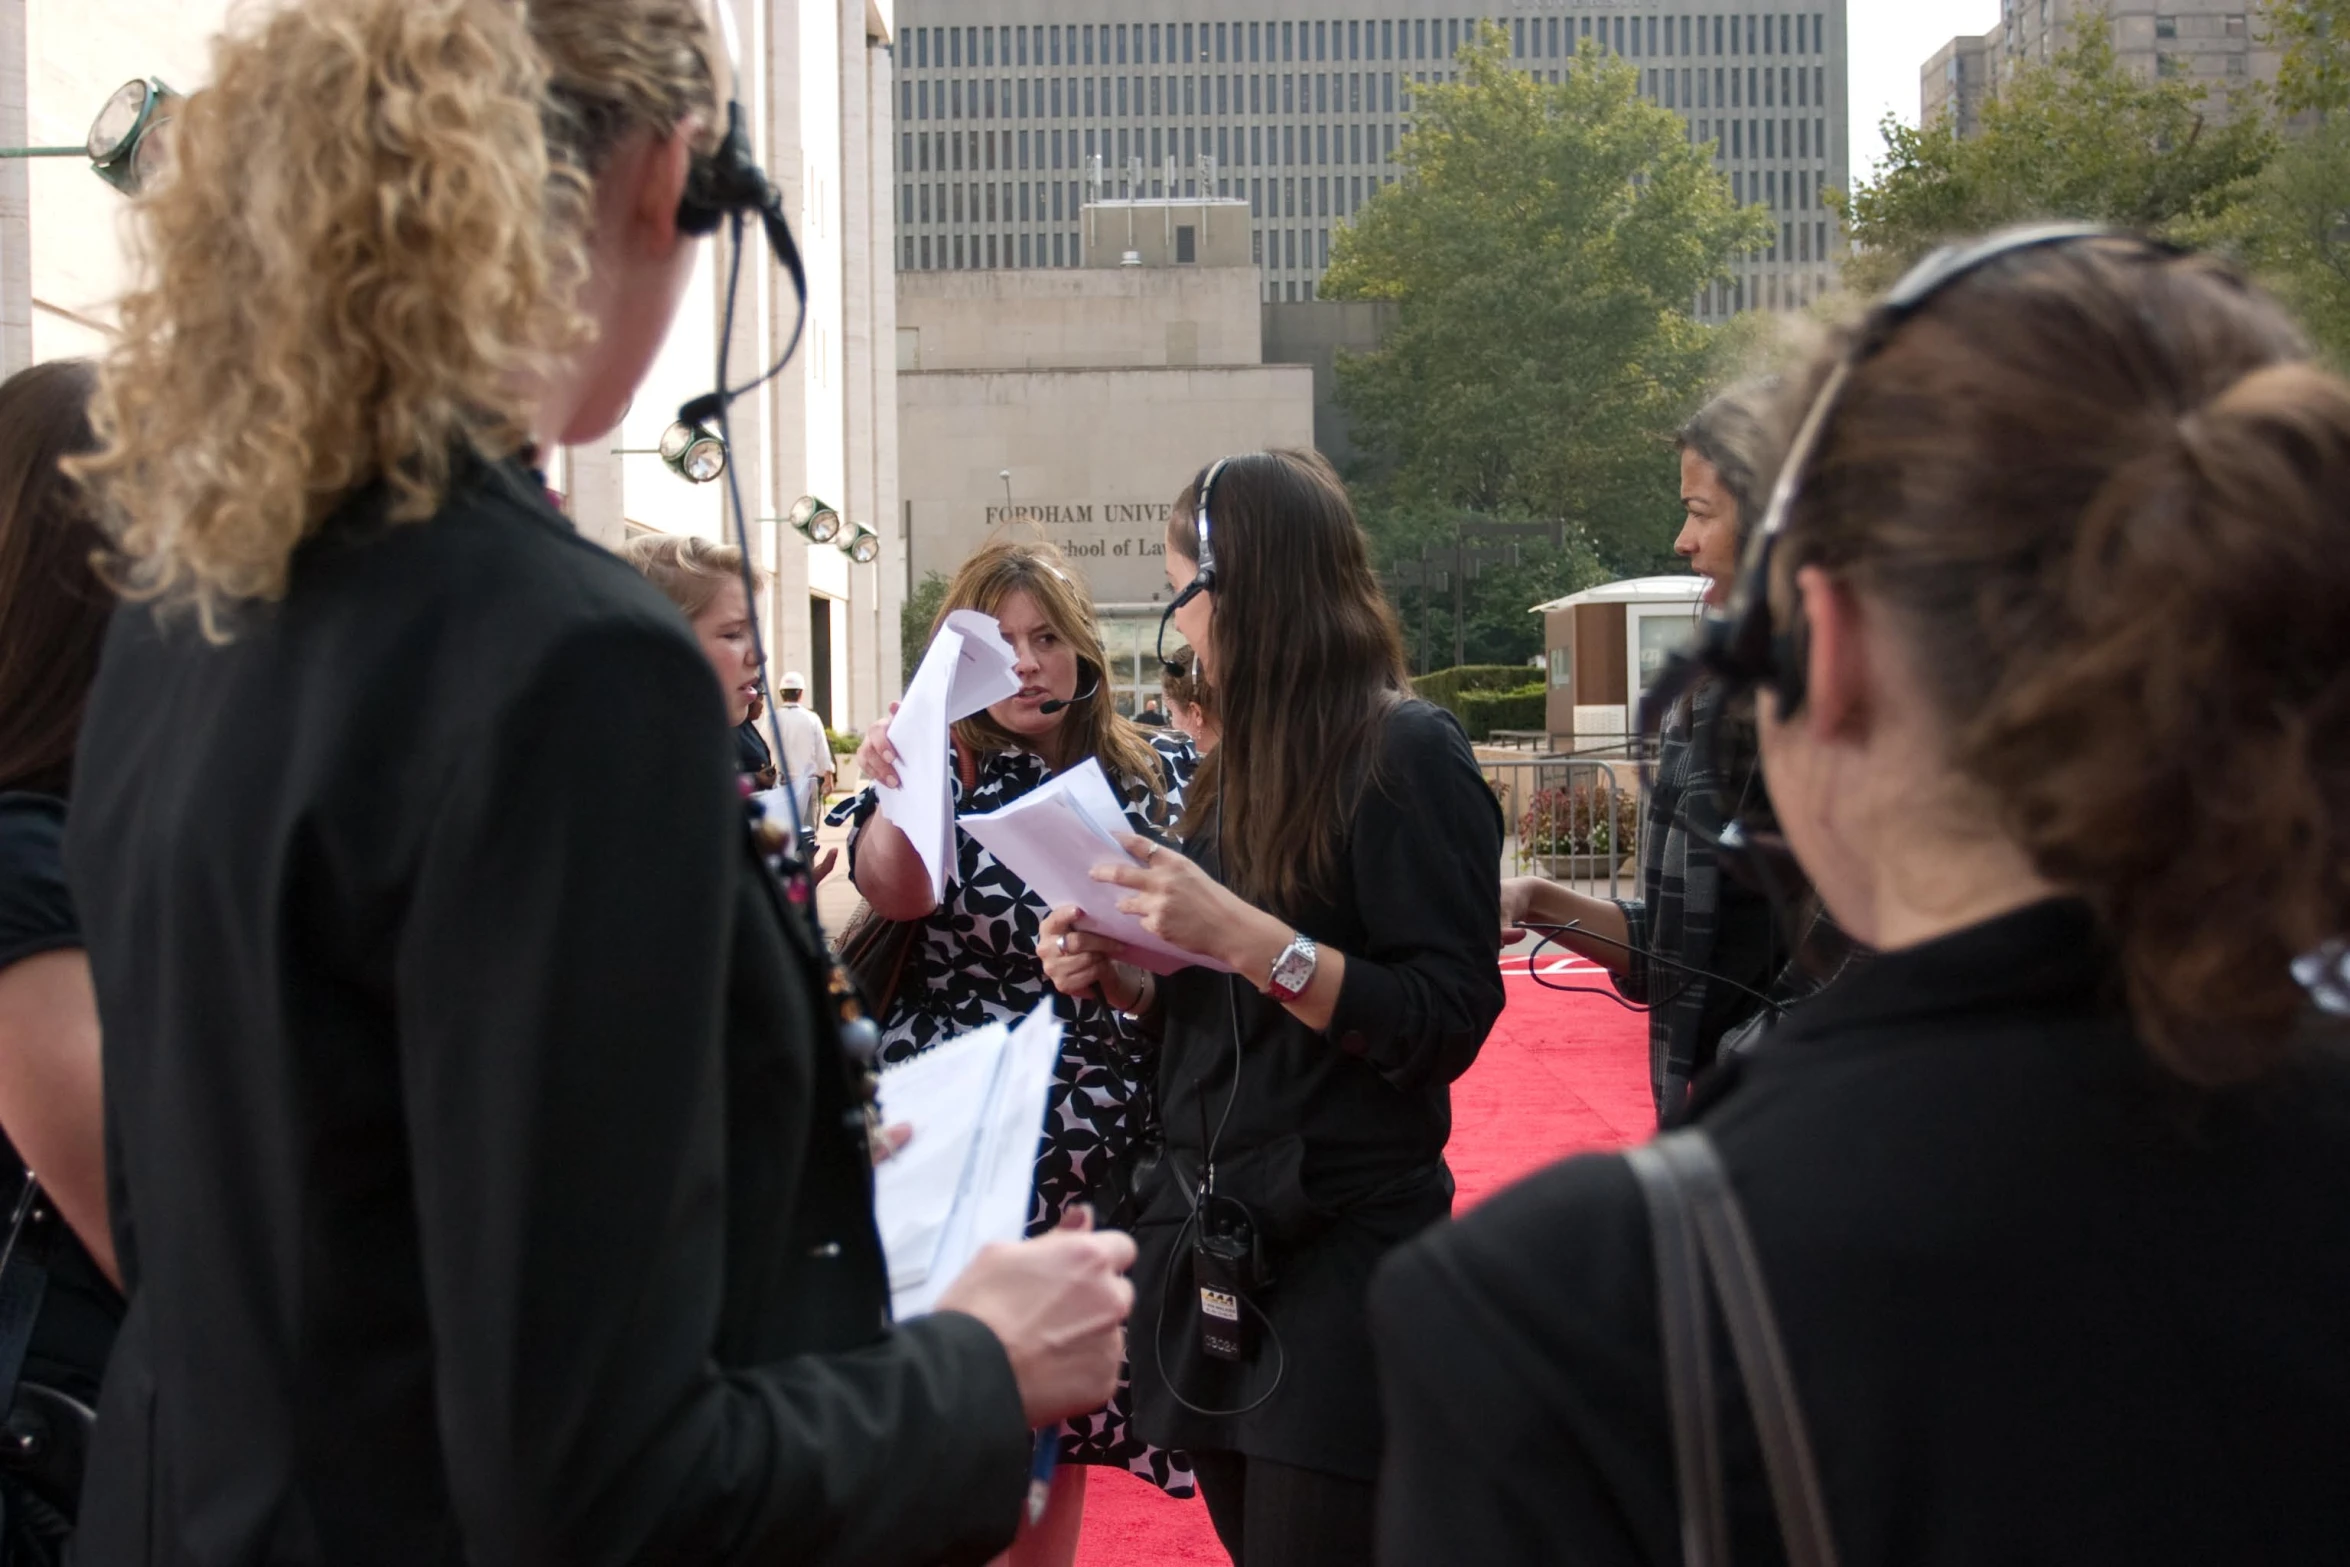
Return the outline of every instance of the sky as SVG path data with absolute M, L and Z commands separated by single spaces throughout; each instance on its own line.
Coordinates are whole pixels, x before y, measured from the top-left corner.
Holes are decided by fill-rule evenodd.
M 1980 35 L 1991 30 L 1999 18 L 1999 0 L 1848 0 L 1847 23 L 1850 45 L 1851 127 L 1851 175 L 1856 184 L 1865 180 L 1884 151 L 1878 123 L 1889 109 L 1910 126 L 1916 123 L 1920 105 L 1920 71 L 1926 60 L 1951 38 L 1965 34 Z

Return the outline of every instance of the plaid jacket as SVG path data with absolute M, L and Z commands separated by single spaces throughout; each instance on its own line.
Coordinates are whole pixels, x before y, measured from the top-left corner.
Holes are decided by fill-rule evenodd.
M 1651 1080 L 1661 1122 L 1686 1100 L 1689 1082 L 1711 1059 L 1716 1041 L 1701 1036 L 1710 985 L 1705 977 L 1650 958 L 1653 952 L 1702 971 L 1713 963 L 1721 872 L 1714 844 L 1684 820 L 1685 802 L 1708 795 L 1733 802 L 1753 781 L 1754 758 L 1750 718 L 1728 749 L 1737 778 L 1722 776 L 1722 725 L 1741 721 L 1726 714 L 1721 686 L 1706 680 L 1670 713 L 1660 734 L 1657 767 L 1645 811 L 1638 900 L 1617 900 L 1628 926 L 1629 965 L 1614 981 L 1625 999 L 1650 1007 Z

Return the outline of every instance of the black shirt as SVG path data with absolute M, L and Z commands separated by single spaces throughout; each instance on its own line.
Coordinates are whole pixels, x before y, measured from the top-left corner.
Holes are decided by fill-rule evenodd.
M 122 1298 L 72 1230 L 46 1203 L 39 1219 L 29 1220 L 23 1242 L 26 1260 L 46 1270 L 41 1307 L 27 1349 L 23 1373 L 29 1379 L 93 1404 L 123 1312 Z M 40 953 L 81 948 L 82 940 L 67 887 L 61 854 L 66 803 L 49 795 L 0 791 L 0 971 Z M 25 1163 L 12 1141 L 0 1133 L 0 1239 L 21 1192 Z
M 2286 1070 L 2256 1086 L 2198 1094 L 2167 1078 L 2135 1038 L 2086 909 L 2054 901 L 1855 968 L 1702 1090 L 1692 1115 L 1714 1138 L 1747 1214 L 1803 1404 L 1842 1560 L 1854 1563 L 2278 1563 L 2341 1559 L 2350 1529 L 2342 1434 L 2350 1428 L 2350 1054 L 2338 1029 L 2309 1038 Z M 1371 1302 L 1392 1434 L 1383 1501 L 1383 1560 L 1392 1564 L 1671 1563 L 1681 1560 L 1649 1231 L 1640 1194 L 1618 1155 L 1587 1155 L 1551 1167 L 1395 1255 Z M 1758 1453 L 1726 1348 L 1715 1335 L 1735 1560 L 1780 1560 Z
M 66 803 L 50 795 L 18 791 L 0 792 L 0 970 L 45 951 L 80 948 L 82 940 L 67 887 L 61 856 Z
M 740 773 L 757 777 L 772 765 L 772 757 L 758 720 L 746 719 L 732 731 L 737 767 Z
M 130 605 L 116 615 L 84 732 L 68 857 L 103 1017 L 116 1239 L 133 1303 L 107 1384 L 82 1522 L 84 1559 L 113 1564 L 191 1559 L 333 1565 L 983 1561 L 1010 1540 L 1024 1486 L 1029 1437 L 1003 1347 L 976 1321 L 950 1312 L 892 1329 L 850 1072 L 817 1010 L 812 929 L 770 888 L 750 842 L 716 683 L 679 612 L 623 563 L 576 536 L 521 467 L 468 465 L 433 519 L 385 526 L 378 501 L 356 499 L 298 554 L 285 600 L 242 613 L 226 646 Z
M 1315 1033 L 1244 978 L 1193 968 L 1167 978 L 1157 1083 L 1167 1156 L 1146 1173 L 1130 1354 L 1140 1432 L 1167 1447 L 1229 1450 L 1367 1481 L 1377 1473 L 1381 1424 L 1361 1304 L 1373 1266 L 1390 1246 L 1448 1214 L 1453 1183 L 1443 1157 L 1451 1126 L 1449 1084 L 1469 1068 L 1505 1001 L 1498 968 L 1500 810 L 1457 723 L 1445 710 L 1412 700 L 1390 715 L 1376 773 L 1350 825 L 1336 886 L 1295 920 L 1302 932 L 1345 955 L 1345 980 L 1328 1030 Z M 1214 1136 L 1218 1192 L 1247 1202 L 1265 1226 L 1277 1281 L 1261 1302 L 1282 1342 L 1242 1369 L 1201 1355 L 1185 1223 L 1204 1148 Z M 1281 1388 L 1255 1412 L 1226 1419 L 1185 1410 L 1175 1394 L 1209 1409 L 1237 1407 L 1258 1396 L 1279 1366 Z M 1185 845 L 1185 853 L 1218 874 L 1213 828 Z M 1235 1093 L 1235 1033 L 1242 1047 Z

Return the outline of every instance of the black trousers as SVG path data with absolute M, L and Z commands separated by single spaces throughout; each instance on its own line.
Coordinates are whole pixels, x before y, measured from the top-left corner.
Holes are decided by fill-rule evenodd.
M 1228 1451 L 1193 1451 L 1190 1456 L 1215 1530 L 1235 1567 L 1370 1567 L 1374 1556 L 1375 1487 L 1371 1484 Z

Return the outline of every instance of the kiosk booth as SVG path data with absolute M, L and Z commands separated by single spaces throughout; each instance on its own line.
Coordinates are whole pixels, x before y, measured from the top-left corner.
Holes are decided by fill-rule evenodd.
M 1581 754 L 1625 755 L 1640 696 L 1670 654 L 1689 640 L 1702 613 L 1706 579 L 1692 574 L 1636 578 L 1600 585 L 1533 608 L 1544 617 L 1547 699 L 1546 720 L 1554 749 Z

